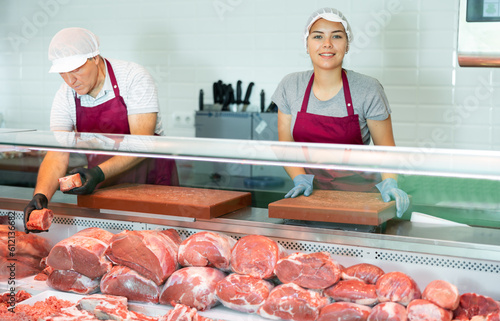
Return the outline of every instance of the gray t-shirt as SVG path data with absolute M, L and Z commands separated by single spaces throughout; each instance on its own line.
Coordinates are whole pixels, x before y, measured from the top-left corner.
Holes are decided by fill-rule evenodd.
M 391 112 L 390 106 L 382 86 L 378 80 L 374 78 L 346 69 L 354 109 L 354 113 L 359 115 L 359 121 L 364 144 L 370 144 L 370 135 L 367 123 L 367 119 L 376 120 L 384 120 L 388 118 Z M 278 86 L 271 99 L 278 107 L 281 112 L 292 115 L 291 129 L 292 134 L 298 112 L 301 110 L 302 103 L 307 86 L 313 72 L 313 70 L 294 73 L 285 76 Z M 307 112 L 320 115 L 336 117 L 348 117 L 343 89 L 341 89 L 334 97 L 326 101 L 319 101 L 311 90 Z

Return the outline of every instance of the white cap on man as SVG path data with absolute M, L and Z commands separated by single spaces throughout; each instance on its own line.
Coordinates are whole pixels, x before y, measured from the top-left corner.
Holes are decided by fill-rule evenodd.
M 347 35 L 349 44 L 352 40 L 353 34 L 350 26 L 346 18 L 341 11 L 338 10 L 338 9 L 326 7 L 327 8 L 322 8 L 312 13 L 307 22 L 304 32 L 304 44 L 307 49 L 307 39 L 309 35 L 310 29 L 315 22 L 320 19 L 324 19 L 333 22 L 340 22 L 343 26 Z
M 78 28 L 65 28 L 58 32 L 52 39 L 49 46 L 48 57 L 52 64 L 49 73 L 60 73 L 69 72 L 78 68 L 85 64 L 87 59 L 99 55 L 99 38 L 91 32 L 83 28 Z

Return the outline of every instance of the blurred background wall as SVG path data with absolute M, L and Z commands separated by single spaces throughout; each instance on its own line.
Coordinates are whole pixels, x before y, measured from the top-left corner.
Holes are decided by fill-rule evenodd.
M 204 89 L 206 103 L 212 103 L 212 83 L 218 80 L 235 85 L 238 80 L 242 80 L 244 89 L 249 82 L 255 83 L 251 99 L 251 104 L 260 105 L 260 90 L 265 91 L 267 105 L 279 81 L 290 72 L 312 69 L 303 44 L 302 34 L 305 22 L 314 10 L 327 6 L 335 7 L 344 12 L 351 24 L 355 39 L 345 61 L 345 67 L 378 78 L 386 90 L 393 112 L 392 116 L 397 146 L 401 146 L 496 150 L 500 148 L 500 71 L 494 68 L 463 68 L 458 66 L 456 54 L 457 44 L 458 0 L 207 0 L 93 0 L 81 1 L 59 0 L 0 0 L 0 112 L 3 117 L 2 127 L 48 130 L 52 99 L 62 80 L 58 74 L 48 74 L 47 49 L 52 36 L 62 28 L 75 26 L 88 28 L 100 37 L 102 56 L 133 61 L 146 67 L 153 76 L 158 86 L 161 109 L 167 135 L 194 137 L 193 114 L 198 108 L 199 89 Z

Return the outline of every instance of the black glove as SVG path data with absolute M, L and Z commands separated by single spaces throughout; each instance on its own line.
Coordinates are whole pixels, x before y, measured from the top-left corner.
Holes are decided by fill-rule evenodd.
M 76 168 L 69 172 L 70 176 L 71 175 L 79 173 L 81 177 L 82 181 L 82 186 L 75 188 L 63 193 L 70 194 L 83 195 L 92 193 L 98 184 L 104 181 L 105 177 L 102 171 L 99 166 L 96 166 L 90 169 L 79 167 L 81 168 Z
M 24 224 L 25 232 L 27 233 L 31 232 L 36 233 L 45 232 L 49 230 L 28 230 L 26 225 L 33 210 L 40 210 L 44 208 L 47 208 L 48 204 L 48 200 L 46 196 L 44 194 L 38 193 L 34 195 L 32 199 L 29 203 L 24 210 Z

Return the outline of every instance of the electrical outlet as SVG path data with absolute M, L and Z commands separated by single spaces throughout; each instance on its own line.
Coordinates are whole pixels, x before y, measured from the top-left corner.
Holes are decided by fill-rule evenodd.
M 192 112 L 175 112 L 171 115 L 173 115 L 173 125 L 176 127 L 193 127 L 194 125 L 194 113 Z

